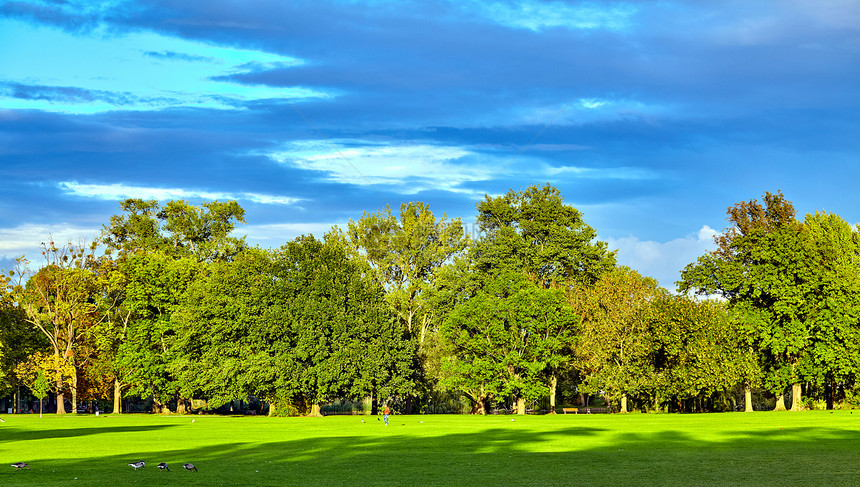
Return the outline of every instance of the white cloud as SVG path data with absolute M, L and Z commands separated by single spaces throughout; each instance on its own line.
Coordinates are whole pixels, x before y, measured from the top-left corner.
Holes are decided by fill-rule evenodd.
M 119 200 L 129 198 L 152 199 L 162 200 L 198 198 L 213 200 L 230 200 L 249 201 L 254 203 L 267 204 L 290 205 L 303 200 L 299 198 L 277 195 L 271 195 L 256 193 L 235 193 L 199 190 L 178 188 L 160 188 L 133 186 L 121 184 L 82 184 L 75 181 L 58 182 L 58 187 L 65 192 L 77 196 L 94 198 L 106 200 Z
M 643 241 L 633 236 L 618 239 L 606 238 L 610 249 L 618 249 L 617 257 L 619 264 L 626 265 L 645 275 L 653 277 L 664 287 L 674 292 L 676 287 L 674 283 L 680 279 L 680 271 L 688 264 L 695 262 L 699 257 L 707 252 L 715 249 L 713 238 L 719 232 L 705 225 L 695 233 L 682 238 L 674 239 L 667 242 Z
M 458 192 L 471 192 L 460 187 L 465 183 L 490 180 L 501 166 L 475 159 L 479 154 L 460 147 L 426 145 L 421 143 L 394 146 L 362 141 L 359 146 L 353 141 L 302 141 L 289 144 L 284 148 L 266 153 L 273 160 L 308 170 L 325 172 L 329 181 L 346 184 L 365 185 L 395 185 L 405 194 L 413 194 L 424 190 L 435 189 Z
M 554 166 L 534 154 L 513 156 L 497 154 L 493 152 L 479 152 L 476 148 L 432 145 L 418 142 L 393 145 L 362 140 L 336 140 L 328 141 L 310 140 L 294 142 L 262 154 L 277 162 L 324 173 L 326 180 L 342 184 L 386 186 L 403 194 L 413 194 L 427 190 L 442 190 L 482 197 L 485 192 L 464 187 L 469 183 L 492 181 L 501 174 L 511 178 L 521 174 L 530 179 L 568 177 L 580 179 L 655 179 L 660 176 L 652 171 L 634 167 L 592 168 L 574 166 Z

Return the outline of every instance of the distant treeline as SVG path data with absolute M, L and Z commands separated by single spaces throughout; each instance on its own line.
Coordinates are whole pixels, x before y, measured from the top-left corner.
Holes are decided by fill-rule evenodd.
M 614 410 L 752 410 L 753 402 L 784 408 L 789 389 L 793 408 L 854 402 L 860 359 L 860 231 L 834 214 L 816 213 L 797 221 L 793 206 L 779 193 L 729 207 L 729 227 L 716 238 L 717 249 L 684 268 L 675 295 L 659 287 L 655 280 L 615 263 L 615 255 L 554 186 L 544 185 L 485 199 L 477 204 L 477 232 L 470 236 L 459 219 L 438 218 L 420 201 L 365 214 L 320 238 L 305 234 L 275 250 L 251 247 L 234 235 L 235 224 L 244 222 L 244 211 L 235 201 L 202 203 L 125 200 L 95 241 L 87 244 L 44 242 L 39 265 L 20 259 L 17 268 L 4 271 L 0 287 L 0 395 L 27 386 L 36 397 L 54 396 L 57 404 L 105 400 L 120 414 L 123 397 L 148 398 L 156 412 L 218 407 L 250 396 L 265 403 L 271 415 L 318 414 L 326 403 L 369 400 L 371 405 L 394 404 L 403 412 L 436 412 L 455 397 L 475 414 L 503 408 L 523 414 L 530 409 L 556 410 L 557 403 L 573 404 L 586 395 L 600 396 Z

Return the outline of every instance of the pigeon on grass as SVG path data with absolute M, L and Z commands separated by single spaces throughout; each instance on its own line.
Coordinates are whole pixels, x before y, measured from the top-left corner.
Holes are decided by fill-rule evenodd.
M 160 470 L 164 470 L 171 471 L 165 462 L 162 462 L 157 465 L 157 466 Z
M 182 466 L 187 470 L 196 472 L 198 471 L 196 467 L 192 464 L 191 463 L 187 463 Z
M 29 469 L 29 465 L 27 463 L 23 462 L 16 462 L 12 464 L 11 465 L 11 466 L 17 469 Z
M 145 468 L 145 461 L 140 461 L 136 462 L 127 464 L 132 467 L 136 470 Z

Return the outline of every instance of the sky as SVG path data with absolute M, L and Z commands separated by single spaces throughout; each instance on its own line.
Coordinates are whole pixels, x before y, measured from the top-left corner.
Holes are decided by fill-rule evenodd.
M 817 211 L 835 212 L 852 224 L 860 221 L 860 4 L 854 0 L 696 0 L 562 1 L 452 0 L 448 1 L 208 0 L 133 1 L 115 0 L 0 0 L 0 268 L 9 268 L 20 254 L 38 263 L 40 241 L 93 239 L 125 198 L 202 201 L 236 199 L 245 210 L 247 223 L 236 230 L 251 244 L 273 249 L 303 233 L 320 237 L 334 225 L 410 201 L 424 201 L 437 216 L 460 218 L 474 236 L 475 206 L 482 198 L 546 183 L 554 185 L 617 254 L 618 260 L 674 290 L 680 269 L 713 247 L 713 236 L 727 227 L 726 208 L 780 189 L 802 215 Z

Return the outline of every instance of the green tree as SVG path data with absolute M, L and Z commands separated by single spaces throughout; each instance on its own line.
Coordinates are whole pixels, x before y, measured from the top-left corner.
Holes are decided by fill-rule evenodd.
M 604 272 L 612 268 L 615 263 L 615 253 L 607 250 L 607 243 L 596 240 L 596 231 L 584 222 L 581 212 L 565 203 L 559 189 L 547 184 L 543 187 L 531 186 L 522 192 L 510 191 L 503 196 L 495 197 L 486 196 L 477 206 L 479 228 L 484 236 L 475 243 L 473 251 L 478 270 L 492 274 L 503 268 L 519 269 L 538 285 L 547 288 L 555 284 L 592 283 Z
M 118 251 L 122 254 L 159 251 L 178 257 L 194 256 L 200 262 L 209 261 L 228 260 L 245 246 L 244 239 L 230 236 L 237 222 L 245 223 L 244 210 L 235 200 L 204 202 L 199 207 L 182 200 L 170 200 L 162 206 L 155 200 L 129 199 L 120 202 L 122 214 L 112 216 L 108 225 L 103 226 L 102 241 L 111 251 Z
M 716 237 L 717 249 L 699 258 L 697 263 L 688 265 L 682 272 L 679 291 L 723 296 L 738 315 L 743 317 L 742 322 L 765 371 L 765 385 L 778 396 L 777 409 L 785 409 L 783 392 L 787 385 L 792 384 L 793 410 L 800 408 L 800 384 L 802 377 L 798 366 L 810 350 L 809 283 L 815 279 L 807 261 L 811 251 L 810 242 L 801 223 L 796 220 L 794 206 L 780 193 L 768 193 L 764 197 L 764 205 L 756 200 L 739 203 L 728 209 L 728 219 L 731 225 L 724 233 Z
M 525 414 L 526 402 L 535 400 L 549 392 L 547 370 L 553 370 L 565 361 L 576 337 L 577 318 L 567 303 L 563 291 L 556 289 L 543 289 L 536 286 L 521 273 L 509 272 L 484 281 L 475 295 L 456 306 L 440 328 L 440 333 L 449 345 L 451 353 L 444 361 L 447 385 L 465 392 L 475 405 L 473 413 L 485 414 L 485 403 L 489 397 L 502 398 L 514 396 L 518 414 Z
M 652 303 L 650 334 L 653 341 L 652 358 L 655 375 L 652 386 L 656 405 L 669 398 L 677 402 L 690 399 L 703 400 L 721 393 L 730 393 L 738 386 L 746 386 L 758 383 L 759 375 L 756 357 L 749 344 L 738 321 L 733 320 L 724 303 L 713 300 L 698 300 L 687 297 L 665 294 Z M 751 411 L 751 396 L 746 397 L 746 407 Z
M 163 408 L 164 402 L 179 392 L 180 385 L 171 371 L 172 352 L 170 348 L 176 331 L 170 314 L 178 310 L 187 287 L 198 275 L 199 263 L 204 264 L 232 259 L 245 246 L 244 239 L 231 236 L 236 224 L 244 221 L 244 210 L 235 201 L 219 202 L 205 202 L 198 206 L 182 201 L 169 201 L 162 206 L 155 200 L 128 199 L 120 202 L 121 214 L 112 216 L 102 232 L 102 240 L 110 252 L 117 252 L 116 260 L 103 262 L 100 268 L 101 288 L 99 305 L 105 318 L 98 341 L 103 368 L 114 375 L 114 411 L 119 412 L 123 388 L 134 394 L 153 395 L 156 410 Z M 178 409 L 184 409 L 185 400 L 178 399 Z
M 26 360 L 34 352 L 48 349 L 48 344 L 43 334 L 37 329 L 27 322 L 23 310 L 14 303 L 13 285 L 10 277 L 14 277 L 14 272 L 12 276 L 0 275 L 0 394 L 6 394 L 22 383 L 14 371 L 15 367 Z
M 178 399 L 180 412 L 184 409 L 184 399 L 177 396 L 180 391 L 180 385 L 170 366 L 174 356 L 173 345 L 177 331 L 177 324 L 171 316 L 181 309 L 185 292 L 201 271 L 199 263 L 191 257 L 177 259 L 162 253 L 141 253 L 122 260 L 119 265 L 125 280 L 125 294 L 122 306 L 126 317 L 112 323 L 123 330 L 115 330 L 117 342 L 115 370 L 122 383 L 128 384 L 128 393 L 145 397 L 152 397 L 154 401 L 154 411 L 163 413 L 169 400 Z
M 431 304 L 437 284 L 438 274 L 452 259 L 467 247 L 469 240 L 459 219 L 448 220 L 445 214 L 438 220 L 427 205 L 421 202 L 401 203 L 399 215 L 394 215 L 389 205 L 377 213 L 364 213 L 358 221 L 349 220 L 346 232 L 339 231 L 339 235 L 356 252 L 365 257 L 386 289 L 386 299 L 405 326 L 409 339 L 416 341 L 417 354 L 412 368 L 416 373 L 415 381 L 426 389 L 430 387 L 426 371 L 428 358 L 433 352 L 426 347 L 428 335 L 438 326 L 439 316 L 436 307 Z M 407 412 L 411 412 L 411 398 L 407 398 Z
M 386 303 L 384 291 L 363 259 L 350 258 L 347 248 L 337 239 L 330 236 L 323 243 L 311 237 L 302 237 L 282 247 L 279 263 L 283 278 L 279 280 L 279 292 L 289 299 L 285 308 L 295 341 L 292 346 L 297 367 L 293 372 L 299 385 L 300 394 L 312 408 L 312 414 L 318 413 L 320 403 L 339 397 L 381 396 L 394 393 L 411 395 L 414 385 L 408 377 L 413 373 L 411 367 L 414 345 L 402 324 L 392 316 Z M 393 377 L 398 379 L 400 389 L 396 391 L 386 387 Z M 378 348 L 368 349 L 374 343 Z M 381 334 L 387 339 L 378 340 Z
M 289 243 L 277 251 L 247 250 L 237 255 L 233 262 L 215 264 L 208 279 L 192 286 L 184 310 L 175 317 L 181 322 L 175 347 L 180 357 L 175 363 L 181 382 L 216 404 L 253 394 L 270 403 L 270 414 L 278 414 L 291 408 L 318 415 L 322 403 L 335 399 L 412 393 L 410 360 L 414 353 L 412 342 L 405 338 L 405 330 L 384 299 L 384 291 L 363 259 L 352 255 L 339 239 L 331 238 L 321 241 L 307 235 Z
M 627 405 L 628 397 L 648 392 L 654 379 L 652 361 L 653 339 L 650 328 L 653 312 L 653 303 L 666 294 L 665 290 L 659 288 L 655 280 L 626 267 L 622 267 L 603 273 L 593 285 L 573 290 L 569 295 L 573 305 L 582 318 L 582 326 L 576 350 L 576 364 L 584 380 L 582 390 L 591 394 L 605 393 L 609 400 L 620 401 L 621 413 L 628 412 Z
M 810 384 L 824 391 L 827 407 L 832 410 L 834 391 L 838 383 L 854 383 L 860 371 L 860 233 L 837 215 L 820 212 L 806 215 L 804 222 L 805 236 L 809 239 L 811 251 L 805 262 L 811 277 L 805 287 L 808 293 L 806 297 L 810 348 L 801 358 L 798 364 L 801 376 Z
M 595 282 L 601 275 L 615 266 L 615 253 L 607 250 L 607 243 L 596 240 L 596 232 L 583 219 L 581 212 L 565 203 L 560 191 L 547 183 L 542 187 L 533 185 L 521 192 L 510 191 L 503 196 L 495 197 L 486 196 L 477 206 L 478 213 L 477 220 L 482 237 L 475 242 L 470 251 L 476 271 L 495 277 L 511 270 L 522 273 L 538 287 L 564 289 L 585 287 Z M 554 361 L 547 375 L 551 386 L 549 393 L 552 403 L 555 397 L 558 371 L 565 361 Z
M 32 390 L 34 394 L 39 400 L 40 404 L 39 409 L 40 418 L 42 417 L 43 409 L 43 401 L 47 394 L 50 389 L 51 385 L 45 375 L 43 371 L 39 370 L 38 375 L 34 383 Z

